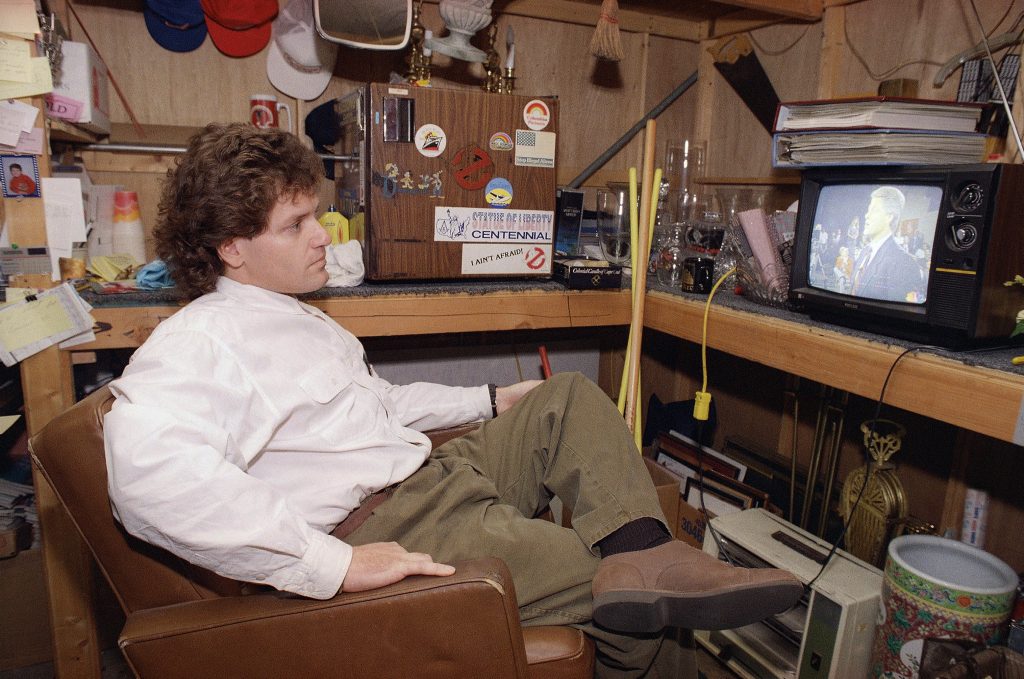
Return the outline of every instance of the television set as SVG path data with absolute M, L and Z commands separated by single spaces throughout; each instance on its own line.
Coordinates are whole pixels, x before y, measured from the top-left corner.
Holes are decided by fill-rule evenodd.
M 1024 165 L 994 164 L 931 166 L 864 166 L 808 168 L 802 172 L 789 295 L 793 307 L 823 321 L 916 342 L 958 349 L 1009 341 L 1017 312 L 1024 307 L 1024 287 L 1003 285 L 1017 274 L 1024 274 Z

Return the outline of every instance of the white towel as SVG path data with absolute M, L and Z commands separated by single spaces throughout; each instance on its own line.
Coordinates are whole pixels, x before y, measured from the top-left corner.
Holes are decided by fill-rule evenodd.
M 346 243 L 327 246 L 326 251 L 326 269 L 329 275 L 329 279 L 325 286 L 334 287 L 354 287 L 359 285 L 363 282 L 365 273 L 360 242 L 356 240 L 351 240 Z

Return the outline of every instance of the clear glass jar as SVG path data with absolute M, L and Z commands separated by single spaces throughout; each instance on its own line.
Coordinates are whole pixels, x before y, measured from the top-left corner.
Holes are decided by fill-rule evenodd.
M 660 284 L 671 287 L 680 287 L 683 270 L 684 261 L 688 254 L 685 243 L 685 225 L 681 223 L 669 225 L 665 239 L 658 251 L 655 266 L 655 273 Z

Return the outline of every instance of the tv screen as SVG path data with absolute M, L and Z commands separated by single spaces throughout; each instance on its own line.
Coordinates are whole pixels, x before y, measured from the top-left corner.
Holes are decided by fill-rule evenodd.
M 932 248 L 943 190 L 938 185 L 869 182 L 828 184 L 821 187 L 813 217 L 812 240 L 808 255 L 808 283 L 813 287 L 858 298 L 923 305 L 926 301 Z

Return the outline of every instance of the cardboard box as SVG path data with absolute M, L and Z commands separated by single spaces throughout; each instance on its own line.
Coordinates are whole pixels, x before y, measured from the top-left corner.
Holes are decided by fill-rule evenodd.
M 554 279 L 561 282 L 571 289 L 603 289 L 610 288 L 617 289 L 621 288 L 622 269 L 605 261 L 596 260 L 572 259 L 570 260 L 555 260 L 553 271 Z
M 692 506 L 683 498 L 680 477 L 645 455 L 644 460 L 655 483 L 660 502 L 672 529 L 672 533 L 674 537 L 700 549 L 703 547 L 704 532 L 706 527 L 706 517 L 700 509 Z
M 71 121 L 90 131 L 102 134 L 109 134 L 111 130 L 109 115 L 109 77 L 106 67 L 89 44 L 64 40 L 62 44 L 62 59 L 59 80 L 55 76 L 53 91 L 46 96 L 48 112 L 53 117 L 65 117 L 54 112 L 56 108 L 81 104 L 77 118 L 70 118 Z
M 706 517 L 701 509 L 694 507 L 677 494 L 678 502 L 678 520 L 675 525 L 677 529 L 675 537 L 702 550 L 707 522 Z

